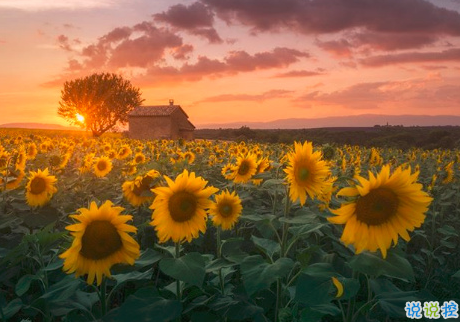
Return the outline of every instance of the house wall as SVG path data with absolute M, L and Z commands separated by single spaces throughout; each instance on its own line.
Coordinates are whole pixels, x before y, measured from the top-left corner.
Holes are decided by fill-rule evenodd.
M 194 135 L 193 137 L 194 132 L 192 129 L 188 130 L 180 130 L 181 124 L 188 124 L 188 119 L 186 115 L 184 114 L 179 110 L 178 110 L 171 114 L 172 121 L 171 126 L 172 139 L 176 139 L 183 138 L 187 140 L 194 140 Z
M 171 138 L 172 127 L 171 116 L 129 116 L 129 137 L 136 139 L 158 139 Z

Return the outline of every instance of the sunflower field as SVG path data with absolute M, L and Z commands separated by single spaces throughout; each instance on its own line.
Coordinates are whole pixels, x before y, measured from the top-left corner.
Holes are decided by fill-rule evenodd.
M 137 141 L 113 134 L 94 139 L 84 133 L 0 129 L 0 321 L 279 321 L 407 321 L 407 303 L 419 303 L 421 311 L 425 303 L 460 303 L 460 150 L 368 148 L 357 146 L 317 145 L 310 141 L 281 144 L 202 140 L 188 141 L 176 140 Z

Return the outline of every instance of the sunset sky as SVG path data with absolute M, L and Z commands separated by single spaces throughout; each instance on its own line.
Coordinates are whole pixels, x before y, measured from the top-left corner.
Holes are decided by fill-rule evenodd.
M 369 114 L 387 114 L 460 115 L 460 0 L 188 0 L 184 1 L 164 0 L 0 0 L 0 123 L 31 122 L 68 124 L 56 114 L 63 82 L 97 72 L 113 72 L 121 74 L 141 90 L 145 105 L 167 104 L 170 98 L 181 105 L 195 125 L 241 121 L 267 121 L 286 118 L 313 118 L 331 116 Z

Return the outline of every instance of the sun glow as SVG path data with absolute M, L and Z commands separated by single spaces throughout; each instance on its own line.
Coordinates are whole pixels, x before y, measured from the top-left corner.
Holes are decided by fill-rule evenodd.
M 77 113 L 76 116 L 77 120 L 82 123 L 83 123 L 85 119 L 83 115 Z

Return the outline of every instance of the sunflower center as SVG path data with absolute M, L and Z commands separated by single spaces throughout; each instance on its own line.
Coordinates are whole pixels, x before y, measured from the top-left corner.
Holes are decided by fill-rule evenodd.
M 81 255 L 89 259 L 97 260 L 105 258 L 111 255 L 117 251 L 123 246 L 121 238 L 116 228 L 108 221 L 92 221 L 86 228 L 82 238 L 82 246 L 80 252 Z
M 139 163 L 143 161 L 143 157 L 141 156 L 137 156 L 135 160 L 135 162 Z
M 219 212 L 221 216 L 225 218 L 231 216 L 232 212 L 232 206 L 228 204 L 222 204 L 220 205 L 219 206 Z
M 304 182 L 309 178 L 310 173 L 308 169 L 301 167 L 303 168 L 299 168 L 297 173 L 299 181 Z
M 174 193 L 170 198 L 168 202 L 169 211 L 171 216 L 174 221 L 179 222 L 184 222 L 190 220 L 195 214 L 197 206 L 197 202 L 196 197 L 192 194 L 188 192 L 184 191 L 179 191 L 181 192 Z
M 242 161 L 242 162 L 239 167 L 238 170 L 238 174 L 244 176 L 242 175 L 246 175 L 249 172 L 250 168 L 250 167 L 247 161 Z
M 356 210 L 357 218 L 362 222 L 366 223 L 369 225 L 379 225 L 386 222 L 396 214 L 399 202 L 397 195 L 391 190 L 384 188 L 379 188 L 372 190 L 366 195 L 357 199 Z
M 102 161 L 101 161 L 97 163 L 97 167 L 99 171 L 104 171 L 107 167 L 106 162 Z
M 43 193 L 46 189 L 46 182 L 44 178 L 38 177 L 34 177 L 36 178 L 33 178 L 30 184 L 30 192 L 33 194 L 37 195 Z

